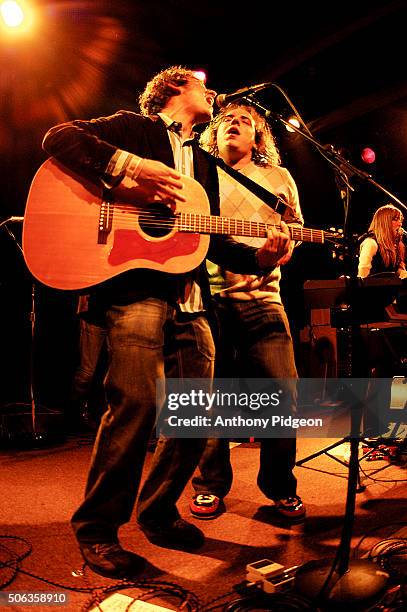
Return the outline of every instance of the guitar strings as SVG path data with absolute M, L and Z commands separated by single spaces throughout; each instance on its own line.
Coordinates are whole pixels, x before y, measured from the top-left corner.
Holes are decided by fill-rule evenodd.
M 150 228 L 166 228 L 171 229 L 175 228 L 179 231 L 202 233 L 237 234 L 241 232 L 252 237 L 266 237 L 266 229 L 272 227 L 281 229 L 280 225 L 253 221 L 197 213 L 181 212 L 173 212 L 170 208 L 168 216 L 149 209 L 145 206 L 141 207 L 130 205 L 114 203 L 114 214 L 124 212 L 137 217 L 130 225 L 139 225 L 139 218 L 142 217 L 142 226 Z M 308 240 L 314 242 L 322 242 L 326 239 L 335 238 L 333 234 L 319 230 L 306 228 L 290 227 L 291 237 L 297 240 Z M 224 225 L 235 225 L 234 231 Z

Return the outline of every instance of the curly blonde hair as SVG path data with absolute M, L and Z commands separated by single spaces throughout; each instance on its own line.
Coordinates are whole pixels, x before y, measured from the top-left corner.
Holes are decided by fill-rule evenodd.
M 281 158 L 273 135 L 266 119 L 259 114 L 252 105 L 244 102 L 236 103 L 229 104 L 219 112 L 209 124 L 201 135 L 200 140 L 202 147 L 212 154 L 218 157 L 219 153 L 217 143 L 217 132 L 220 124 L 223 118 L 230 110 L 243 107 L 250 113 L 255 122 L 255 145 L 252 151 L 252 159 L 255 164 L 259 166 L 277 166 L 281 164 Z
M 147 84 L 143 92 L 139 97 L 139 103 L 141 114 L 146 115 L 156 114 L 164 108 L 170 98 L 179 94 L 179 87 L 186 84 L 193 78 L 197 78 L 194 70 L 186 68 L 182 66 L 172 66 L 163 70 L 154 76 Z
M 378 208 L 374 214 L 368 231 L 373 233 L 378 243 L 379 251 L 384 262 L 387 268 L 391 265 L 395 266 L 404 260 L 404 244 L 400 239 L 400 235 L 396 235 L 393 229 L 392 220 L 403 220 L 403 216 L 400 210 L 394 206 L 389 204 Z

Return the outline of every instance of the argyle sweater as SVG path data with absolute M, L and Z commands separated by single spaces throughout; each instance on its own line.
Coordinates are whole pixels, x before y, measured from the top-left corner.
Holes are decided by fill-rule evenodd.
M 266 275 L 235 274 L 212 263 L 208 262 L 212 294 L 220 292 L 222 297 L 240 300 L 260 299 L 274 302 L 281 303 L 280 290 L 281 271 L 279 265 Z M 222 216 L 274 224 L 279 224 L 281 216 L 256 196 L 218 167 L 220 186 L 220 210 Z M 282 195 L 289 206 L 283 216 L 283 220 L 288 224 L 300 226 L 304 223 L 299 203 L 298 191 L 293 178 L 287 169 L 279 166 L 271 167 L 259 167 L 252 162 L 239 171 L 277 196 Z M 264 238 L 257 238 L 233 236 L 235 240 L 251 246 L 260 247 L 264 242 Z

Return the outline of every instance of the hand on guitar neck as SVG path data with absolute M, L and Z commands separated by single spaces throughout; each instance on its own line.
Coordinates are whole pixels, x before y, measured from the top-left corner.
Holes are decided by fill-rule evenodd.
M 280 261 L 286 257 L 289 252 L 291 240 L 290 232 L 287 225 L 281 220 L 281 229 L 277 227 L 268 226 L 267 231 L 267 239 L 265 243 L 257 252 L 257 260 L 260 268 L 266 270 L 275 267 Z

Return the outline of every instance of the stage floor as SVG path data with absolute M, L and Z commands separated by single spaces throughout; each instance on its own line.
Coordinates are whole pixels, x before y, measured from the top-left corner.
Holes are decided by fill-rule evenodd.
M 283 523 L 275 516 L 272 505 L 256 487 L 259 448 L 257 443 L 234 445 L 231 453 L 234 471 L 234 485 L 226 501 L 227 512 L 215 520 L 201 521 L 191 518 L 187 507 L 193 489 L 189 483 L 178 504 L 182 516 L 195 522 L 205 533 L 206 543 L 199 552 L 189 553 L 160 548 L 149 543 L 133 521 L 121 529 L 120 537 L 124 546 L 146 557 L 150 564 L 139 580 L 165 581 L 192 592 L 203 605 L 216 597 L 231 593 L 223 602 L 236 598 L 232 588 L 245 579 L 246 564 L 266 558 L 288 567 L 301 564 L 312 559 L 333 558 L 337 549 L 343 524 L 347 483 L 347 467 L 324 454 L 295 469 L 298 482 L 298 492 L 306 503 L 307 517 L 303 523 L 292 526 Z M 4 567 L 0 570 L 1 583 L 7 592 L 64 592 L 69 598 L 68 610 L 90 609 L 91 589 L 113 585 L 114 581 L 100 577 L 87 569 L 84 575 L 74 575 L 83 563 L 69 524 L 69 519 L 82 497 L 92 445 L 92 436 L 70 436 L 60 445 L 36 450 L 10 450 L 1 453 L 0 552 L 2 562 L 10 562 L 10 551 L 23 555 L 30 545 L 32 551 L 20 564 L 16 573 Z M 400 530 L 399 522 L 405 518 L 407 490 L 407 465 L 396 465 L 383 460 L 369 462 L 363 459 L 361 477 L 367 489 L 357 495 L 352 550 L 356 547 L 359 540 L 373 529 L 372 534 L 364 539 L 356 554 L 361 557 L 375 542 Z M 334 439 L 298 439 L 298 460 L 335 441 Z M 148 600 L 178 610 L 177 599 L 164 597 L 161 593 L 159 600 Z M 348 444 L 332 451 L 342 460 L 347 453 Z M 143 590 L 132 588 L 122 591 L 136 598 Z M 20 605 L 0 609 L 33 610 L 33 606 Z M 65 609 L 60 605 L 43 607 L 48 611 Z M 99 590 L 102 599 L 108 595 Z M 149 452 L 146 469 L 151 458 Z

